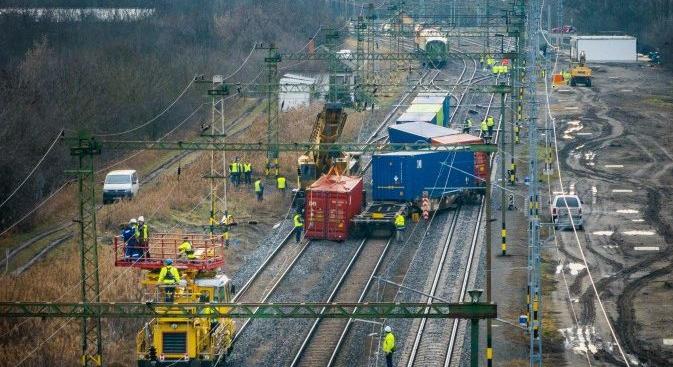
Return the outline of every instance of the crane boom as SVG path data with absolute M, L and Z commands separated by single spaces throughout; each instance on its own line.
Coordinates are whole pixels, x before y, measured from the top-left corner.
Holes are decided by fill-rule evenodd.
M 341 156 L 341 152 L 332 151 L 321 148 L 322 144 L 333 144 L 340 138 L 347 120 L 347 115 L 343 110 L 341 103 L 326 103 L 322 111 L 318 113 L 312 131 L 309 142 L 315 144 L 298 159 L 298 185 L 300 189 L 304 189 L 311 185 L 322 174 L 328 172 L 331 167 L 335 164 L 337 159 Z

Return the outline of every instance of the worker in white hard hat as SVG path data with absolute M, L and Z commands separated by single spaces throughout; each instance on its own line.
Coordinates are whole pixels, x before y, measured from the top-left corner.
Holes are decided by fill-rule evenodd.
M 127 226 L 122 230 L 122 236 L 124 240 L 125 248 L 124 247 L 125 257 L 130 258 L 136 258 L 140 256 L 138 249 L 138 233 L 137 220 L 133 217 L 129 222 Z
M 384 336 L 382 344 L 382 348 L 386 358 L 387 367 L 393 367 L 393 354 L 396 350 L 395 341 L 395 337 L 390 326 L 385 326 L 384 331 Z
M 138 217 L 138 239 L 139 247 L 141 251 L 141 256 L 145 258 L 149 258 L 149 231 L 148 226 L 145 222 L 144 217 L 142 215 Z

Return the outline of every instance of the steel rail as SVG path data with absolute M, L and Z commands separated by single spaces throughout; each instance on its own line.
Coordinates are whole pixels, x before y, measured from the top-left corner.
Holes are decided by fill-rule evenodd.
M 444 263 L 450 247 L 450 245 L 453 241 L 453 237 L 460 212 L 460 207 L 455 212 L 444 244 L 441 257 L 436 269 L 430 291 L 430 296 L 434 297 L 438 286 L 439 280 L 443 271 Z M 424 318 L 421 321 L 417 330 L 410 356 L 406 366 L 411 367 L 414 363 L 419 350 L 422 336 L 428 319 Z M 428 297 L 426 304 L 431 305 L 433 298 Z
M 261 303 L 265 303 L 278 287 L 281 282 L 294 267 L 305 251 L 309 246 L 312 241 L 306 241 L 303 246 L 293 258 L 291 262 L 282 272 L 268 290 L 264 296 L 259 302 Z M 237 341 L 240 336 L 250 323 L 251 319 L 246 319 L 242 325 L 240 329 L 238 329 L 232 341 L 232 345 Z
M 387 241 L 378 258 L 356 302 L 361 303 L 363 300 L 370 287 L 375 275 L 378 271 L 382 262 L 385 257 L 392 242 L 392 238 Z M 319 325 L 324 320 L 320 319 L 316 319 L 295 356 L 291 364 L 293 367 L 298 365 L 314 335 Z M 354 257 L 349 264 L 326 302 L 332 302 L 342 287 L 347 278 L 350 273 L 356 258 Z M 362 249 L 371 239 L 364 239 L 358 249 L 358 256 Z M 352 319 L 348 319 L 343 327 L 344 331 L 352 321 Z

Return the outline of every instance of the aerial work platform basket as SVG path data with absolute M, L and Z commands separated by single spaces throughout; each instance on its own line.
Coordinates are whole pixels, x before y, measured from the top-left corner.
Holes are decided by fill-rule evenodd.
M 173 266 L 181 270 L 189 269 L 194 270 L 214 270 L 224 265 L 224 257 L 223 253 L 224 241 L 222 235 L 198 234 L 180 234 L 158 233 L 150 236 L 148 244 L 126 244 L 121 236 L 115 236 L 114 240 L 115 266 L 126 267 L 135 267 L 148 270 L 159 269 L 164 265 L 164 260 L 173 259 Z M 189 259 L 179 253 L 178 248 L 184 241 L 185 236 L 191 244 L 194 258 Z

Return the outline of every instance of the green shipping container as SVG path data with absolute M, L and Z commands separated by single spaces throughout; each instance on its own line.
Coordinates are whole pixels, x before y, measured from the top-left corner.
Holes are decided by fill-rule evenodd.
M 436 114 L 436 120 L 438 125 L 443 126 L 445 121 L 444 114 L 444 108 L 443 104 L 412 104 L 405 112 L 430 112 Z

